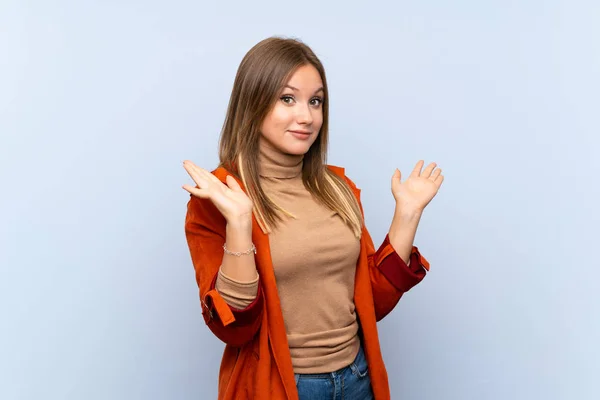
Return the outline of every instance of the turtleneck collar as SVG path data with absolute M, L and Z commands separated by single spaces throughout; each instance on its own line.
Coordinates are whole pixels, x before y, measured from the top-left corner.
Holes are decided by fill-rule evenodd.
M 261 177 L 280 178 L 293 178 L 301 176 L 303 164 L 304 155 L 295 155 L 283 153 L 275 148 L 265 140 L 260 140 L 259 147 L 259 160 L 260 170 L 259 174 Z

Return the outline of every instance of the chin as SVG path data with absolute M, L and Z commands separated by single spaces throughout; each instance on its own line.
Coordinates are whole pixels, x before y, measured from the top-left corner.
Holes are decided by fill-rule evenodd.
M 282 148 L 287 154 L 298 155 L 303 155 L 307 153 L 317 138 L 311 139 L 304 141 L 302 141 L 295 139 L 288 141 L 284 141 L 282 144 Z
M 296 155 L 302 155 L 306 154 L 309 150 L 312 143 L 310 144 L 300 144 L 292 146 L 287 146 L 283 149 L 287 154 Z

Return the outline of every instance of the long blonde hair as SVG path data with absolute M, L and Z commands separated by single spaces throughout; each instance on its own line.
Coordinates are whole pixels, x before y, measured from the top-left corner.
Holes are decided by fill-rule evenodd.
M 327 168 L 326 162 L 328 141 L 328 89 L 323 65 L 311 49 L 299 40 L 275 37 L 270 37 L 260 42 L 250 49 L 241 62 L 236 75 L 219 143 L 219 151 L 220 165 L 241 179 L 254 205 L 254 214 L 264 232 L 269 233 L 282 218 L 282 213 L 294 217 L 268 197 L 261 187 L 259 176 L 259 140 L 261 135 L 260 128 L 265 118 L 276 102 L 281 91 L 296 69 L 304 65 L 312 65 L 317 69 L 323 82 L 324 100 L 322 105 L 323 121 L 317 140 L 313 143 L 303 159 L 302 179 L 305 187 L 318 201 L 337 213 L 352 230 L 357 238 L 361 237 L 363 222 L 361 210 L 357 200 L 345 180 Z

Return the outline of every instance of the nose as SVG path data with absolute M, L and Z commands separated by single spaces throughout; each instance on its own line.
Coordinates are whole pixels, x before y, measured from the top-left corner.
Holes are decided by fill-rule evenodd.
M 296 107 L 297 111 L 297 122 L 300 124 L 309 125 L 313 122 L 312 111 L 309 106 L 298 105 L 300 106 Z

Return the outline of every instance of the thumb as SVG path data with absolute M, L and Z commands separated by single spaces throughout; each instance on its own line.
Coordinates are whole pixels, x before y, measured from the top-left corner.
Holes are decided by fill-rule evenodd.
M 241 186 L 239 184 L 236 179 L 231 176 L 232 175 L 227 175 L 226 180 L 226 182 L 229 188 L 234 191 L 237 192 L 242 192 Z
M 392 182 L 392 188 L 395 188 L 393 187 L 401 182 L 401 172 L 396 168 L 392 177 L 391 184 Z

